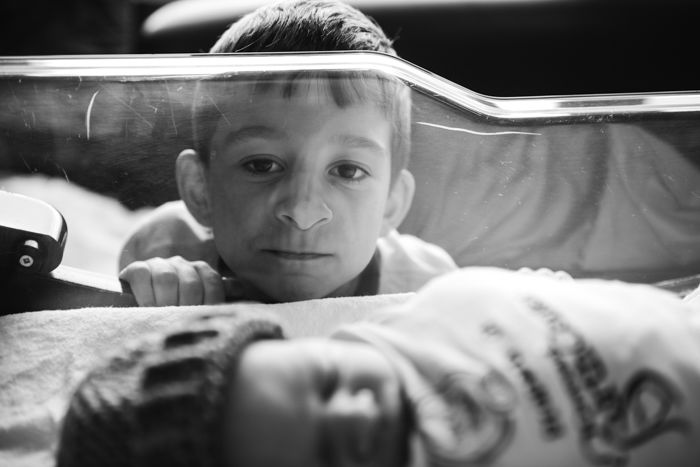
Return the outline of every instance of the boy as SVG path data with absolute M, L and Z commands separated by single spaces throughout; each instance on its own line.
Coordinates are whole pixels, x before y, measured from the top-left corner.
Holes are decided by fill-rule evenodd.
M 140 305 L 181 305 L 218 302 L 234 298 L 274 302 L 413 291 L 433 277 L 456 268 L 455 263 L 443 249 L 395 231 L 411 205 L 415 181 L 406 168 L 410 142 L 410 90 L 398 81 L 367 73 L 339 74 L 307 73 L 279 78 L 200 84 L 195 111 L 195 150 L 184 150 L 177 159 L 176 172 L 179 193 L 192 219 L 178 204 L 164 207 L 128 241 L 122 253 L 120 278 L 128 282 Z M 358 11 L 337 1 L 278 2 L 261 8 L 237 21 L 212 48 L 211 53 L 236 52 L 367 50 L 396 54 L 380 27 Z M 234 275 L 235 290 L 225 291 L 221 273 Z
M 376 321 L 343 326 L 330 338 L 301 338 L 285 341 L 277 324 L 259 313 L 205 316 L 165 334 L 152 336 L 94 371 L 77 389 L 63 427 L 57 466 L 105 465 L 102 461 L 113 458 L 115 465 L 225 465 L 238 467 L 357 466 L 444 466 L 491 465 L 520 467 L 697 465 L 700 449 L 697 439 L 700 426 L 700 305 L 649 286 L 599 280 L 561 281 L 556 278 L 488 268 L 469 268 L 437 278 L 402 305 L 385 311 Z

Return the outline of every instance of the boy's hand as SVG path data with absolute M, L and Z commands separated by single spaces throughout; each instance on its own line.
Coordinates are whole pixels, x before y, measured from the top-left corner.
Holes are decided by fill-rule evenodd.
M 207 263 L 203 261 L 189 261 L 179 256 L 168 258 L 153 258 L 143 261 L 136 261 L 130 264 L 121 271 L 119 275 L 120 279 L 128 282 L 139 306 L 162 306 L 211 304 L 222 303 L 226 300 L 224 286 L 221 276 Z

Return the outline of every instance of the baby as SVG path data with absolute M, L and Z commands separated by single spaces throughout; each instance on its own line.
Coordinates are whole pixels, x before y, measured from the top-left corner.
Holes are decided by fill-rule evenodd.
M 103 465 L 108 458 L 118 465 L 226 465 L 239 467 L 358 466 L 438 466 L 491 465 L 524 467 L 696 465 L 700 450 L 697 440 L 700 418 L 700 304 L 645 285 L 596 280 L 563 280 L 490 268 L 467 268 L 434 280 L 403 304 L 380 312 L 375 321 L 343 326 L 329 338 L 286 339 L 276 322 L 257 312 L 248 317 L 241 310 L 206 316 L 160 335 L 153 335 L 93 371 L 75 392 L 62 432 L 57 466 Z
M 372 72 L 308 72 L 202 81 L 197 88 L 193 120 L 195 147 L 181 152 L 175 165 L 178 190 L 187 210 L 178 205 L 163 208 L 127 242 L 122 253 L 120 278 L 129 284 L 140 305 L 185 305 L 222 302 L 226 299 L 239 298 L 271 302 L 414 291 L 431 278 L 457 267 L 443 249 L 396 231 L 411 205 L 415 182 L 407 167 L 410 148 L 411 91 L 401 81 Z M 389 40 L 375 23 L 357 10 L 337 1 L 286 1 L 265 6 L 236 22 L 212 48 L 212 52 L 238 52 L 368 50 L 396 55 Z M 234 277 L 235 290 L 226 292 L 221 276 Z

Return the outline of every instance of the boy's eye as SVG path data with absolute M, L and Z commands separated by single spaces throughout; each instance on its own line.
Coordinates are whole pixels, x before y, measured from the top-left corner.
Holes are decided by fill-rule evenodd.
M 245 169 L 254 174 L 267 174 L 274 173 L 282 171 L 283 168 L 281 164 L 270 158 L 259 157 L 254 159 L 246 161 L 242 165 Z
M 331 169 L 331 174 L 339 177 L 346 180 L 358 181 L 364 179 L 369 173 L 364 169 L 354 164 L 339 164 Z

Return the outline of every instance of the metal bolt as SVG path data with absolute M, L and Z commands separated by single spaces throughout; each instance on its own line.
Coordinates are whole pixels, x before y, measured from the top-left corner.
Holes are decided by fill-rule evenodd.
M 29 255 L 22 255 L 19 259 L 19 264 L 24 267 L 27 268 L 31 267 L 34 263 L 34 258 Z

